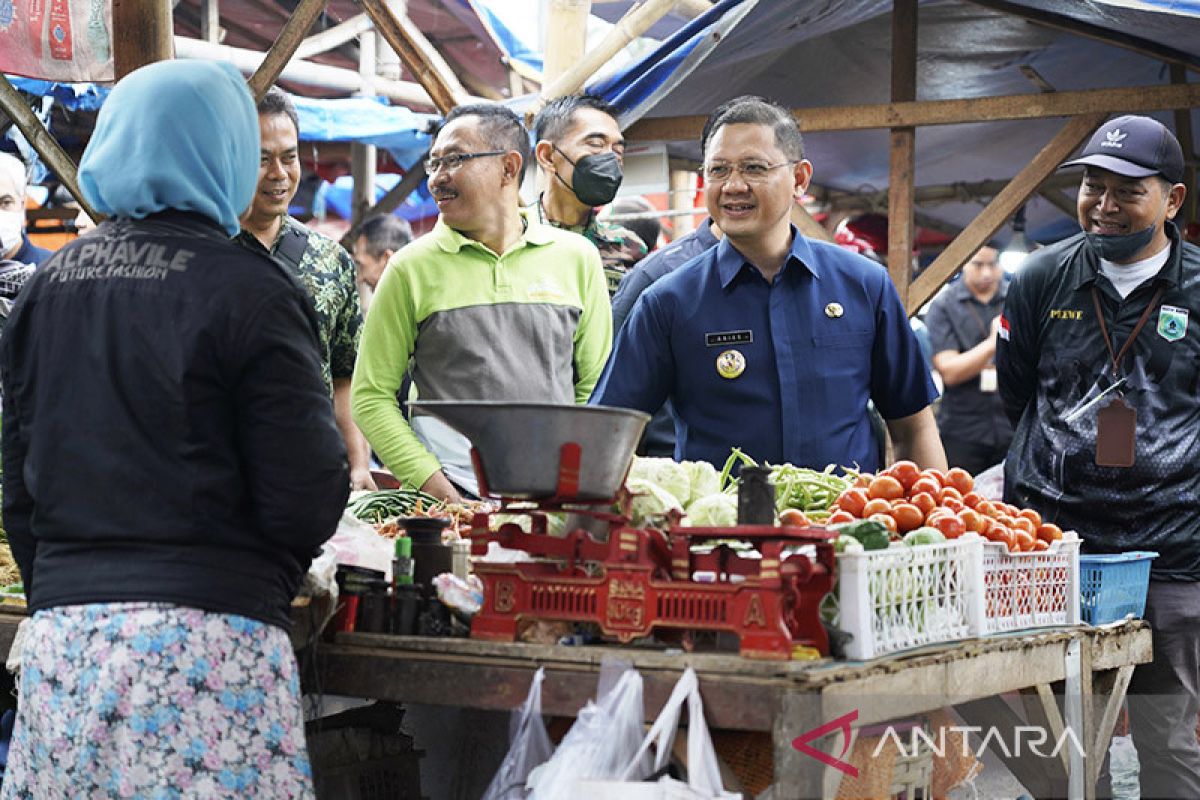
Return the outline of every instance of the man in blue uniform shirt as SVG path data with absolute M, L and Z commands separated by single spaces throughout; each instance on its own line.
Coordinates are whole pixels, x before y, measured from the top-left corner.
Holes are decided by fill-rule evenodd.
M 930 406 L 937 394 L 896 291 L 880 265 L 830 244 L 806 240 L 790 223 L 791 206 L 801 198 L 812 176 L 796 121 L 787 110 L 762 98 L 744 97 L 718 110 L 704 143 L 707 208 L 725 236 L 724 241 L 651 286 L 636 303 L 618 339 L 611 360 L 592 396 L 592 403 L 654 411 L 670 397 L 678 414 L 676 458 L 722 463 L 735 445 L 757 460 L 817 467 L 856 464 L 869 471 L 880 468 L 880 447 L 868 418 L 867 405 L 872 399 L 886 421 L 899 458 L 910 458 L 923 467 L 945 468 L 946 462 Z

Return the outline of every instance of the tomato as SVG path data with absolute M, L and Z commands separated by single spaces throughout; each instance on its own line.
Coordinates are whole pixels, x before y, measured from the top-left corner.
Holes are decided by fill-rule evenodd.
M 920 471 L 918 467 L 914 462 L 906 460 L 902 460 L 894 463 L 886 472 L 898 480 L 906 490 L 909 490 L 920 476 Z
M 893 477 L 885 475 L 874 478 L 869 487 L 868 492 L 870 498 L 881 498 L 889 500 L 901 498 L 905 496 L 905 490 L 900 481 Z
M 972 491 L 963 494 L 962 501 L 968 507 L 973 509 L 976 508 L 979 503 L 984 500 L 983 496 L 976 492 Z
M 1038 539 L 1048 544 L 1061 540 L 1063 536 L 1063 532 L 1058 525 L 1051 523 L 1044 523 L 1038 527 L 1036 534 Z
M 1022 529 L 1020 530 L 1015 530 L 1013 534 L 1014 538 L 1014 546 L 1016 550 L 1023 552 L 1028 552 L 1034 550 L 1034 543 L 1035 539 L 1033 535 Z
M 979 527 L 977 531 L 978 533 L 986 538 L 989 538 L 989 533 L 996 523 L 992 518 L 974 511 L 979 519 Z
M 1033 552 L 1040 552 L 1048 550 L 1050 545 L 1044 540 L 1038 539 L 1033 544 Z
M 965 508 L 958 512 L 959 517 L 963 522 L 965 527 L 968 532 L 982 533 L 982 530 L 985 518 L 970 508 Z
M 1013 552 L 1015 547 L 1015 537 L 1013 532 L 1008 528 L 1002 525 L 994 525 L 988 535 L 990 541 L 1003 543 L 1008 551 Z
M 923 477 L 917 480 L 909 489 L 909 496 L 913 497 L 918 494 L 923 493 L 929 494 L 934 499 L 938 498 L 942 488 L 936 480 Z
M 934 515 L 934 519 L 930 524 L 941 532 L 947 540 L 952 540 L 963 536 L 966 531 L 964 523 L 959 517 L 953 514 L 948 513 L 941 515 Z
M 810 527 L 811 523 L 805 514 L 801 510 L 790 508 L 781 512 L 779 516 L 781 524 L 785 526 L 806 527 Z
M 867 488 L 875 476 L 871 473 L 860 473 L 855 477 L 854 487 L 859 488 Z
M 918 507 L 924 516 L 928 516 L 937 506 L 937 501 L 928 493 L 922 492 L 913 495 L 910 499 L 909 502 Z
M 995 507 L 993 502 L 982 498 L 973 508 L 980 514 L 990 518 L 994 517 L 994 509 Z
M 885 514 L 891 511 L 891 505 L 888 500 L 881 498 L 875 498 L 867 502 L 864 506 L 861 517 L 865 519 L 877 514 Z
M 955 488 L 947 486 L 941 490 L 938 496 L 939 500 L 944 504 L 945 501 L 949 496 L 957 500 L 961 503 L 962 499 L 962 494 Z
M 1030 538 L 1036 538 L 1036 532 L 1037 528 L 1032 521 L 1024 517 L 1016 517 L 1012 522 L 1010 526 L 1016 531 L 1022 531 L 1029 534 Z
M 974 480 L 970 474 L 964 469 L 957 467 L 953 467 L 946 474 L 946 484 L 954 488 L 964 495 L 974 489 Z
M 863 509 L 870 498 L 866 490 L 858 487 L 845 490 L 837 499 L 837 505 L 843 510 L 856 517 L 861 517 L 863 514 Z
M 1030 509 L 1023 509 L 1018 512 L 1018 516 L 1030 520 L 1033 524 L 1035 529 L 1042 524 L 1042 520 L 1041 516 L 1037 511 Z
M 845 510 L 840 510 L 830 515 L 826 522 L 826 525 L 835 525 L 845 523 L 854 522 L 859 519 Z
M 941 506 L 953 512 L 958 513 L 966 509 L 966 506 L 959 500 L 952 496 L 949 496 L 942 499 Z
M 929 478 L 936 482 L 940 488 L 946 486 L 946 476 L 941 470 L 933 469 L 926 469 L 921 472 L 921 478 Z
M 896 521 L 897 532 L 902 533 L 906 533 L 922 526 L 925 516 L 917 506 L 910 503 L 901 503 L 892 508 L 891 515 Z
M 896 521 L 890 514 L 882 513 L 869 516 L 868 519 L 874 520 L 879 522 L 889 529 L 890 532 L 897 533 L 897 528 Z

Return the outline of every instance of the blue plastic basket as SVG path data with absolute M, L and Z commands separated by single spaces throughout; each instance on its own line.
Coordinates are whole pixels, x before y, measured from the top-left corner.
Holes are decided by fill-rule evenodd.
M 1098 625 L 1120 620 L 1131 614 L 1138 619 L 1144 614 L 1151 562 L 1159 553 L 1142 551 L 1117 554 L 1093 554 L 1080 556 L 1081 618 L 1084 623 Z

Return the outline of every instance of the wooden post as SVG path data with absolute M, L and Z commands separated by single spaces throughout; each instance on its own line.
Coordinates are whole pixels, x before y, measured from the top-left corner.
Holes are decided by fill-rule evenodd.
M 465 99 L 466 93 L 446 63 L 415 26 L 405 17 L 398 17 L 383 0 L 361 0 L 362 7 L 374 24 L 375 28 L 396 52 L 405 66 L 430 95 L 439 111 L 444 115 Z
M 1063 160 L 1085 141 L 1107 116 L 1104 112 L 1071 118 L 1055 137 L 1010 182 L 912 284 L 905 306 L 910 316 L 916 313 L 961 267 L 1016 211 L 1051 173 L 1056 170 Z
M 543 86 L 548 85 L 578 62 L 586 51 L 587 25 L 591 7 L 591 0 L 548 0 L 542 81 Z
M 915 128 L 910 126 L 892 128 L 890 134 L 890 167 L 888 213 L 888 270 L 902 301 L 906 301 L 912 276 L 912 255 L 914 231 Z M 917 0 L 895 0 L 892 13 L 891 90 L 893 103 L 916 101 Z
M 1183 225 L 1197 220 L 1196 155 L 1191 113 L 1191 108 L 1177 108 L 1175 112 L 1175 132 L 1183 151 L 1185 162 L 1184 182 L 1187 188 L 1187 194 L 1177 219 Z M 1173 62 L 1170 66 L 1171 83 L 1176 85 L 1188 83 L 1186 67 Z
M 673 211 L 685 211 L 693 208 L 695 191 L 695 173 L 689 170 L 671 169 L 669 182 L 670 192 L 669 208 Z M 696 229 L 696 222 L 694 214 L 680 214 L 672 218 L 673 232 L 672 241 Z
M 0 73 L 0 108 L 14 123 L 42 159 L 56 175 L 87 214 L 97 223 L 105 218 L 93 209 L 83 196 L 78 186 L 76 165 L 42 124 L 19 93 L 2 73 Z
M 253 75 L 248 80 L 248 84 L 256 103 L 262 99 L 290 60 L 312 26 L 325 7 L 325 0 L 302 0 L 283 27 L 268 53 Z
M 115 77 L 118 81 L 129 73 L 146 64 L 173 58 L 173 25 L 171 0 L 112 0 L 113 36 L 113 46 Z
M 428 155 L 427 151 L 409 169 L 402 180 L 382 197 L 340 240 L 340 244 L 347 249 L 351 248 L 361 226 L 367 219 L 392 212 L 426 179 L 427 175 L 424 165 L 424 160 Z
M 201 0 L 200 15 L 200 38 L 205 41 L 219 44 L 221 40 L 219 18 L 219 0 Z
M 376 146 L 354 142 L 351 145 L 351 170 L 353 182 L 352 200 L 351 204 L 353 225 L 358 225 L 366 213 L 374 203 L 376 171 Z M 376 70 L 376 35 L 374 31 L 367 31 L 359 36 L 359 70 L 363 83 L 361 95 L 369 97 L 374 94 L 373 87 Z

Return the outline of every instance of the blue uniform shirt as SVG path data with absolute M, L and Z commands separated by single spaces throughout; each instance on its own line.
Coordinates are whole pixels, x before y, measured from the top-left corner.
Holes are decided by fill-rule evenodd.
M 830 464 L 853 465 L 872 471 L 879 468 L 879 449 L 866 412 L 871 399 L 886 420 L 909 416 L 928 406 L 938 396 L 899 298 L 885 270 L 876 263 L 831 244 L 804 239 L 794 228 L 790 256 L 770 284 L 726 239 L 647 289 L 636 303 L 617 340 L 613 354 L 591 398 L 591 403 L 654 412 L 669 396 L 677 412 L 675 458 L 723 463 L 735 445 L 757 460 L 822 468 Z M 745 369 L 729 379 L 718 373 L 717 358 L 730 350 L 740 354 Z

